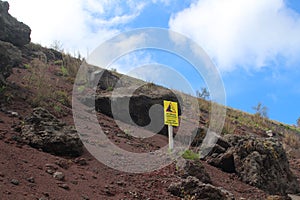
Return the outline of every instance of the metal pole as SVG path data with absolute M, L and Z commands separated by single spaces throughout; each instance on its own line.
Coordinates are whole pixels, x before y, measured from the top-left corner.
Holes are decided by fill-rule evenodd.
M 169 125 L 168 124 L 168 129 L 169 143 L 169 150 L 173 150 L 174 146 L 173 135 L 173 126 Z

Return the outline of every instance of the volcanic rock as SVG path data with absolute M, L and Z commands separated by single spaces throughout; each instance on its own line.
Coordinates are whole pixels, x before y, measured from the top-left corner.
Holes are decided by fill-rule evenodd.
M 288 193 L 294 194 L 300 192 L 300 185 L 296 178 L 291 171 L 289 167 L 289 163 L 286 154 L 280 141 L 275 138 L 263 138 L 252 136 L 226 135 L 223 139 L 230 144 L 225 153 L 213 154 L 206 158 L 209 164 L 220 168 L 226 172 L 236 172 L 242 181 L 251 185 L 259 188 L 273 195 L 285 195 Z
M 25 119 L 25 123 L 21 128 L 21 136 L 24 141 L 34 148 L 41 149 L 46 152 L 56 155 L 69 156 L 80 156 L 83 151 L 83 145 L 75 129 L 71 126 L 67 126 L 46 110 L 42 108 L 35 108 L 30 116 Z
M 31 30 L 27 25 L 23 23 L 18 21 L 17 19 L 13 17 L 8 13 L 9 7 L 9 6 L 8 2 L 6 2 L 0 1 L 0 40 L 6 42 L 8 42 L 16 46 L 23 46 L 29 43 L 30 42 L 30 38 Z

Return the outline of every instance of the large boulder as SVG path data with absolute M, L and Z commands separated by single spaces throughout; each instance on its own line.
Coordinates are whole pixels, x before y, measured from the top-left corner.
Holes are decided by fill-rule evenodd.
M 16 46 L 23 46 L 29 43 L 30 42 L 30 38 L 31 30 L 28 26 L 23 23 L 18 21 L 17 19 L 13 17 L 8 13 L 9 7 L 9 6 L 8 2 L 6 2 L 0 1 L 0 40 L 11 43 Z
M 236 172 L 242 181 L 251 185 L 259 188 L 271 194 L 285 195 L 288 193 L 296 193 L 300 192 L 299 183 L 289 168 L 289 163 L 286 154 L 280 141 L 274 138 L 263 138 L 252 136 L 226 135 L 223 139 L 231 145 L 222 146 L 227 150 L 223 154 L 222 152 L 211 154 L 206 158 L 209 163 L 227 172 Z
M 152 106 L 159 105 L 163 106 L 163 100 L 167 100 L 171 101 L 178 102 L 178 100 L 174 94 L 170 93 L 166 93 L 158 96 L 153 96 L 150 94 L 119 95 L 112 98 L 110 94 L 106 95 L 97 95 L 95 102 L 96 111 L 97 111 L 114 118 L 130 124 L 133 122 L 139 126 L 144 127 L 148 126 L 148 130 L 165 135 L 169 134 L 168 133 L 166 127 L 164 126 L 164 122 L 163 107 L 155 107 L 154 106 L 155 110 L 151 110 Z M 157 130 L 157 126 L 161 128 L 160 130 Z M 127 106 L 127 102 L 129 102 L 129 106 Z M 113 112 L 112 113 L 112 108 L 113 107 Z
M 169 186 L 168 191 L 175 196 L 186 199 L 209 200 L 235 200 L 234 195 L 222 188 L 218 187 L 216 187 L 210 184 L 206 184 L 200 181 L 195 177 L 190 176 L 185 179 L 181 179 L 179 182 L 173 183 Z
M 146 83 L 136 79 L 127 76 L 121 78 L 106 70 L 99 69 L 89 78 L 91 82 L 99 79 L 97 94 L 93 97 L 85 95 L 79 100 L 84 104 L 90 107 L 95 107 L 96 111 L 104 114 L 117 120 L 119 120 L 129 124 L 136 124 L 139 126 L 144 127 L 151 131 L 165 135 L 168 134 L 166 125 L 164 127 L 164 120 L 163 101 L 167 100 L 179 103 L 178 104 L 178 115 L 181 115 L 181 110 L 180 106 L 182 101 L 180 97 L 179 97 L 170 90 L 156 85 L 152 83 Z M 99 75 L 101 77 L 94 78 Z M 93 85 L 97 85 L 94 82 Z
M 71 126 L 67 126 L 46 110 L 42 108 L 35 108 L 30 116 L 26 118 L 24 124 L 21 128 L 21 136 L 22 140 L 34 148 L 41 149 L 46 152 L 56 155 L 67 156 L 80 156 L 83 151 L 83 145 L 75 129 Z

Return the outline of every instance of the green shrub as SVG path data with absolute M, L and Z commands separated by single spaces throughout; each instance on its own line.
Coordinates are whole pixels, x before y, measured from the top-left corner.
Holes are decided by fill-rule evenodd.
M 196 160 L 200 158 L 199 154 L 194 152 L 190 150 L 186 150 L 182 155 L 183 158 L 189 160 Z
M 69 107 L 71 105 L 67 92 L 59 90 L 57 91 L 55 91 L 54 94 L 54 98 L 60 103 L 64 105 Z
M 3 94 L 6 89 L 6 86 L 4 85 L 0 85 L 0 94 Z
M 113 91 L 114 88 L 111 86 L 110 85 L 107 89 L 107 91 Z
M 61 69 L 62 75 L 66 77 L 67 76 L 69 76 L 69 73 L 66 67 L 62 66 L 61 65 Z
M 32 68 L 30 64 L 24 64 L 24 67 L 27 69 L 31 69 Z

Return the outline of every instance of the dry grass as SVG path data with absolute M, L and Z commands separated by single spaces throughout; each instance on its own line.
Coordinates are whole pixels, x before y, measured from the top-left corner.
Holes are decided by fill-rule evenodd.
M 224 125 L 223 129 L 222 134 L 226 135 L 227 134 L 234 134 L 237 127 L 237 125 L 232 122 L 231 121 L 231 120 L 226 119 Z
M 300 136 L 299 134 L 287 133 L 285 134 L 284 135 L 283 142 L 287 145 L 291 147 L 292 148 L 296 149 L 300 149 Z
M 63 60 L 62 65 L 63 63 L 62 68 L 63 68 L 67 71 L 66 72 L 65 74 L 73 78 L 75 78 L 79 68 L 81 64 L 82 63 L 80 59 L 73 58 L 70 54 L 63 54 Z
M 49 79 L 46 75 L 48 70 L 48 66 L 46 63 L 39 59 L 33 59 L 28 66 L 28 70 L 31 72 L 29 76 L 24 77 L 28 84 L 27 87 L 32 88 L 35 90 L 35 96 L 30 99 L 33 106 L 43 106 L 43 104 L 47 104 L 47 101 L 52 97 L 53 93 L 51 87 L 52 89 Z

